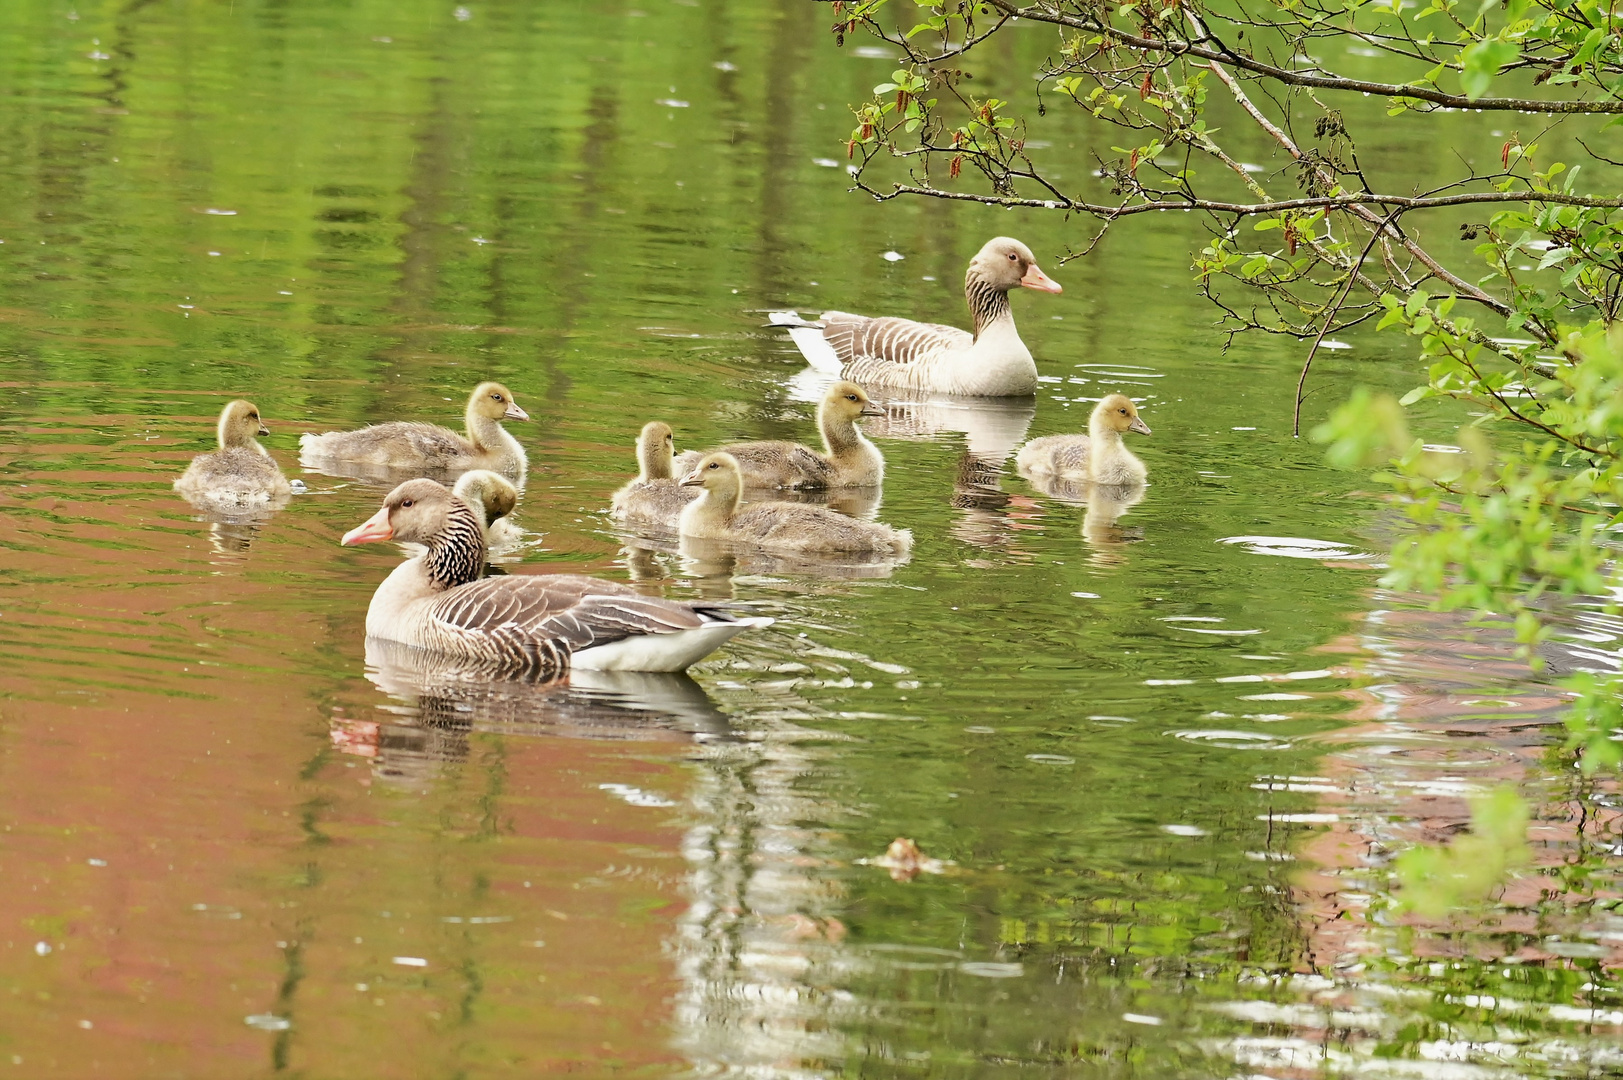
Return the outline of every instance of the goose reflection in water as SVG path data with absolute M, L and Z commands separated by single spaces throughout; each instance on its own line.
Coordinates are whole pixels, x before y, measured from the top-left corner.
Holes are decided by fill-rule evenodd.
M 496 665 L 445 657 L 371 638 L 366 643 L 366 677 L 393 700 L 379 708 L 391 718 L 383 721 L 333 718 L 330 735 L 335 746 L 343 752 L 372 759 L 378 777 L 404 783 L 428 783 L 443 765 L 466 759 L 471 734 L 639 740 L 712 740 L 730 737 L 729 719 L 689 675 L 670 673 L 574 671 L 553 679 L 506 673 Z
M 963 512 L 951 530 L 956 539 L 978 546 L 1008 545 L 1015 533 L 1002 511 L 1009 505 L 1009 496 L 1002 488 L 1005 464 L 1025 438 L 1037 411 L 1034 397 L 992 398 L 963 397 L 887 386 L 868 388 L 873 401 L 885 414 L 868 420 L 864 430 L 875 439 L 928 439 L 944 434 L 963 434 L 966 446 L 955 467 L 950 504 Z M 791 398 L 807 402 L 822 401 L 834 379 L 810 367 L 799 372 L 788 381 Z
M 1095 551 L 1093 560 L 1100 565 L 1117 565 L 1123 562 L 1125 545 L 1145 539 L 1142 527 L 1123 527 L 1119 521 L 1129 510 L 1144 500 L 1148 486 L 1142 482 L 1119 484 L 1099 484 L 1082 479 L 1044 474 L 1022 475 L 1034 489 L 1050 498 L 1085 507 L 1080 534 Z

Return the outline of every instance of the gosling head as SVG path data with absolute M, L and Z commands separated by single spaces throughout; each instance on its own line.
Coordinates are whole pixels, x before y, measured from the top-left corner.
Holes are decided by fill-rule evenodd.
M 674 454 L 674 435 L 668 424 L 658 421 L 651 421 L 643 426 L 637 442 L 637 456 L 640 471 L 644 479 L 667 479 L 671 477 Z
M 461 499 L 443 485 L 428 479 L 416 479 L 401 484 L 386 496 L 382 508 L 364 523 L 344 535 L 340 543 L 347 546 L 376 541 L 395 540 L 405 542 L 427 543 L 444 530 L 447 517 Z
M 217 438 L 221 449 L 254 445 L 254 437 L 270 435 L 269 429 L 264 425 L 258 407 L 247 400 L 233 400 L 223 408 L 217 426 Z
M 741 471 L 738 461 L 730 454 L 723 452 L 714 452 L 703 457 L 694 469 L 681 479 L 680 485 L 686 487 L 701 487 L 719 497 L 738 494 L 742 487 Z
M 470 397 L 468 410 L 470 414 L 490 419 L 529 420 L 529 416 L 516 402 L 512 393 L 505 385 L 495 382 L 485 382 L 477 386 Z
M 1035 257 L 1029 248 L 1020 241 L 1007 237 L 998 237 L 987 242 L 971 261 L 967 274 L 968 278 L 984 281 L 999 291 L 1008 292 L 1018 286 L 1056 294 L 1062 292 L 1062 286 L 1045 275 L 1037 265 Z
M 518 499 L 518 489 L 509 479 L 493 471 L 480 469 L 467 472 L 457 480 L 452 490 L 472 507 L 482 512 L 484 523 L 487 528 L 496 521 L 512 512 Z
M 1140 417 L 1136 406 L 1128 396 L 1120 394 L 1111 394 L 1102 399 L 1093 412 L 1090 422 L 1090 430 L 1100 430 L 1119 434 L 1129 431 L 1151 436 L 1152 430 Z
M 854 382 L 842 380 L 831 386 L 820 407 L 834 417 L 842 420 L 853 421 L 862 416 L 874 417 L 886 415 L 884 410 L 874 404 L 863 389 Z

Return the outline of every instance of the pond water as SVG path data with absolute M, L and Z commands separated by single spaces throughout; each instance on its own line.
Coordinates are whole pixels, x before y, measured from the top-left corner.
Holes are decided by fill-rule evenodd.
M 0 1073 L 45 1077 L 732 1075 L 757 1077 L 1590 1076 L 1623 1072 L 1617 790 L 1583 781 L 1559 756 L 1562 697 L 1515 658 L 1505 636 L 1376 590 L 1387 513 L 1364 477 L 1334 471 L 1289 432 L 1295 343 L 1223 339 L 1189 281 L 1195 221 L 1139 221 L 1082 261 L 1056 263 L 1084 223 L 928 203 L 874 204 L 845 190 L 846 107 L 892 70 L 883 50 L 833 46 L 816 3 L 565 6 L 420 0 L 156 2 L 13 0 L 0 11 L 0 242 Z M 297 434 L 401 417 L 454 423 L 472 383 L 505 381 L 533 420 L 509 425 L 531 456 L 507 572 L 588 571 L 675 597 L 734 597 L 777 617 L 677 679 L 577 678 L 565 686 L 450 682 L 367 655 L 361 628 L 369 596 L 399 554 L 336 542 L 377 508 L 384 486 L 299 469 Z M 957 409 L 897 401 L 873 429 L 889 462 L 880 518 L 915 532 L 912 561 L 880 571 L 681 557 L 666 544 L 627 542 L 604 514 L 645 419 L 671 421 L 681 446 L 814 434 L 801 360 L 763 312 L 836 307 L 961 322 L 964 262 L 1001 232 L 1027 241 L 1066 292 L 1014 298 L 1045 382 L 1034 405 Z M 1515 884 L 1489 921 L 1401 925 L 1385 906 L 1391 853 L 1459 831 L 1467 793 L 1506 779 L 1534 798 L 1538 874 Z M 1024 436 L 1082 429 L 1094 398 L 1129 392 L 1155 433 L 1132 444 L 1150 468 L 1148 494 L 1113 521 L 992 468 Z M 203 521 L 169 486 L 234 396 L 260 405 L 274 456 L 309 489 L 260 522 Z M 1319 361 L 1313 420 L 1359 382 L 1400 389 L 1414 379 L 1402 341 L 1369 336 Z M 1616 650 L 1616 626 L 1582 612 L 1553 666 L 1593 663 Z M 1383 123 L 1383 151 L 1419 177 L 1431 167 L 1423 128 Z M 914 876 L 874 862 L 901 836 L 941 863 Z M 1059 118 L 1051 137 L 1085 173 L 1090 146 Z M 1460 117 L 1462 147 L 1496 146 L 1490 118 Z

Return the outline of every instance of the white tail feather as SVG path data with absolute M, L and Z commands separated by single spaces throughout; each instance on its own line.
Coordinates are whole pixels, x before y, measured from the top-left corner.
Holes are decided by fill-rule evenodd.
M 843 366 L 836 352 L 823 336 L 823 324 L 802 319 L 798 313 L 793 311 L 778 311 L 769 313 L 769 324 L 787 328 L 791 338 L 809 364 L 820 371 L 835 375 L 839 374 Z
M 741 632 L 770 625 L 774 620 L 768 617 L 748 617 L 729 621 L 708 622 L 696 628 L 667 633 L 634 635 L 603 646 L 595 646 L 572 654 L 571 667 L 588 670 L 672 672 L 683 671 Z

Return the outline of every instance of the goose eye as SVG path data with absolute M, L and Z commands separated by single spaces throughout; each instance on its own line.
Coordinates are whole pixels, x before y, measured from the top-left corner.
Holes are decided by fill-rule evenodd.
M 499 402 L 503 401 L 502 395 L 495 393 L 491 395 L 492 400 Z

